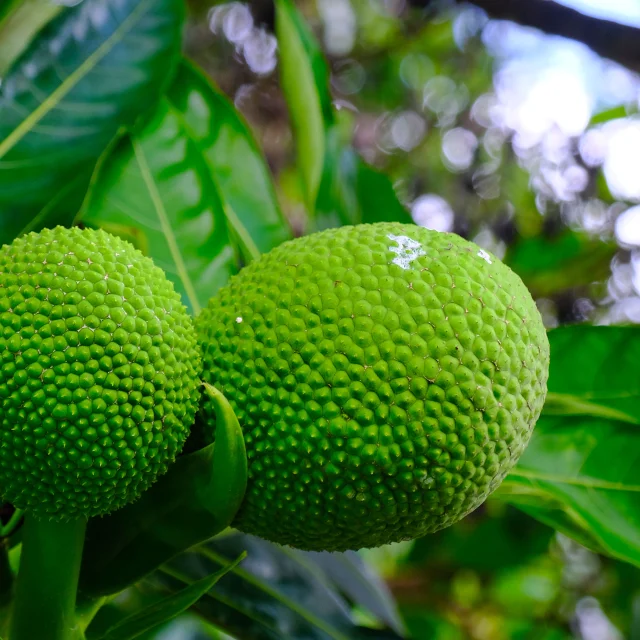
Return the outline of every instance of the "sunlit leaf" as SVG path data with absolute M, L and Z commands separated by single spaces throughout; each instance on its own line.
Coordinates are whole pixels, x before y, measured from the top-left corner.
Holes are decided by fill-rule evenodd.
M 181 116 L 185 130 L 202 155 L 217 185 L 225 206 L 224 210 L 233 239 L 238 238 L 240 252 L 246 262 L 291 238 L 291 232 L 278 204 L 271 176 L 256 142 L 248 126 L 228 98 L 192 65 L 183 61 L 168 94 L 168 99 Z
M 298 163 L 305 187 L 307 208 L 312 218 L 311 228 L 316 230 L 346 224 L 357 224 L 363 222 L 394 221 L 411 222 L 411 217 L 399 201 L 388 178 L 368 165 L 351 149 L 340 130 L 333 110 L 329 84 L 329 69 L 318 44 L 295 5 L 289 0 L 277 0 L 276 5 L 276 23 L 280 54 L 281 81 L 290 112 L 298 154 Z
M 162 98 L 150 121 L 141 129 L 125 136 L 104 160 L 94 180 L 80 218 L 84 222 L 131 239 L 165 271 L 183 297 L 184 303 L 197 313 L 237 269 L 237 261 L 229 236 L 223 204 L 207 163 L 186 129 L 185 121 L 169 100 Z M 136 235 L 141 236 L 136 243 Z
M 619 105 L 597 113 L 592 116 L 588 126 L 593 126 L 606 123 L 618 119 L 627 117 L 630 113 L 631 110 L 624 105 Z
M 572 398 L 618 411 L 621 415 L 608 416 L 624 420 L 623 416 L 629 416 L 640 424 L 640 377 L 634 374 L 640 361 L 640 329 L 636 327 L 599 327 L 580 325 L 561 327 L 549 332 L 551 349 L 550 372 L 548 386 L 552 399 L 556 394 Z M 601 408 L 590 415 L 602 418 Z M 574 415 L 569 409 L 566 415 Z
M 333 123 L 333 115 L 331 109 L 331 100 L 328 87 L 328 69 L 323 55 L 304 21 L 291 0 L 276 0 L 276 32 L 279 42 L 281 83 L 288 104 L 297 146 L 298 162 L 306 195 L 307 206 L 310 212 L 314 211 L 316 199 L 321 180 L 325 158 L 326 140 L 326 131 Z
M 137 116 L 155 102 L 163 86 L 170 78 L 179 53 L 184 3 L 180 0 L 86 0 L 76 6 L 67 8 L 44 28 L 16 61 L 0 86 L 0 245 L 28 229 L 49 225 L 49 211 L 68 224 L 78 211 L 70 210 L 64 217 L 60 206 L 51 206 L 52 202 L 64 203 L 71 195 L 69 187 L 83 173 L 86 180 L 93 164 L 121 126 L 133 123 Z M 78 186 L 81 193 L 86 189 L 86 181 Z
M 543 411 L 532 438 L 520 461 L 504 482 L 498 494 L 542 521 L 555 527 L 588 546 L 640 566 L 640 412 L 638 400 L 640 385 L 636 374 L 640 348 L 640 329 L 633 327 L 598 327 L 576 326 L 561 328 L 550 332 L 551 358 L 549 389 L 552 395 L 551 411 Z

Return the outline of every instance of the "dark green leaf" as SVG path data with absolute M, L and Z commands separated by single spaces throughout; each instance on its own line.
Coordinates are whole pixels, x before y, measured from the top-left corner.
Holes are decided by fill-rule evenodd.
M 360 223 L 392 222 L 413 223 L 411 216 L 399 200 L 389 177 L 367 164 L 358 157 L 357 166 L 356 190 L 358 203 L 361 212 Z
M 505 498 L 513 505 L 517 505 L 518 509 L 541 522 L 573 539 L 582 545 L 598 553 L 606 553 L 601 547 L 577 514 L 566 505 L 550 496 L 546 495 L 540 490 L 532 492 L 528 490 L 525 483 L 509 482 L 498 491 L 497 499 Z
M 593 540 L 592 545 L 617 558 L 640 566 L 640 474 L 640 462 L 639 447 L 633 446 L 634 439 L 638 438 L 638 427 L 594 418 L 575 418 L 556 416 L 540 418 L 530 444 L 516 467 L 507 478 L 501 489 L 501 495 L 509 500 L 514 495 L 513 503 L 518 506 L 522 494 L 528 494 L 528 502 L 533 509 L 544 510 L 546 523 L 551 524 L 570 534 L 567 521 L 583 531 L 579 541 Z M 531 511 L 532 515 L 541 515 L 540 511 Z M 549 499 L 554 508 L 549 509 Z
M 558 396 L 598 406 L 589 415 L 640 423 L 640 376 L 636 375 L 640 359 L 640 329 L 636 327 L 611 327 L 579 325 L 559 328 L 549 332 L 551 355 L 548 387 L 552 404 Z M 615 413 L 603 415 L 603 408 L 611 409 Z M 576 415 L 572 409 L 565 410 L 565 415 Z M 559 412 L 551 405 L 554 415 Z
M 590 238 L 585 234 L 568 230 L 553 239 L 542 236 L 521 239 L 509 249 L 505 261 L 522 279 L 534 296 L 547 296 L 570 287 L 584 286 L 605 278 L 610 274 L 610 262 L 617 249 L 615 243 Z
M 393 631 L 365 629 L 355 624 L 347 604 L 321 573 L 306 558 L 283 548 L 251 536 L 234 534 L 220 537 L 205 544 L 196 551 L 181 555 L 162 569 L 161 582 L 173 589 L 196 580 L 225 564 L 240 551 L 247 550 L 249 555 L 241 568 L 236 568 L 212 591 L 196 605 L 195 610 L 203 617 L 240 640 L 260 640 L 290 638 L 304 638 L 308 640 L 360 640 L 367 638 L 382 640 L 399 640 L 400 636 Z
M 302 557 L 306 557 L 318 565 L 331 581 L 335 589 L 343 593 L 352 602 L 373 614 L 376 618 L 401 635 L 404 633 L 404 626 L 391 593 L 384 581 L 369 567 L 357 553 L 350 551 L 343 553 L 317 552 L 304 552 L 295 550 L 295 553 Z
M 104 518 L 90 520 L 87 532 L 80 583 L 83 600 L 106 594 L 116 593 L 146 575 L 177 554 L 219 533 L 230 525 L 243 499 L 247 480 L 247 467 L 243 436 L 236 417 L 226 399 L 219 393 L 212 396 L 216 412 L 216 442 L 191 454 L 180 457 L 163 477 L 158 480 L 139 500 Z
M 413 223 L 411 216 L 399 200 L 389 177 L 366 163 L 362 159 L 351 147 L 347 147 L 339 140 L 337 129 L 329 130 L 325 169 L 317 200 L 315 227 L 317 229 L 347 224 L 386 222 Z
M 94 637 L 91 633 L 87 634 L 88 640 L 131 640 L 169 621 L 192 606 L 211 589 L 222 577 L 232 570 L 246 557 L 246 553 L 242 553 L 234 561 L 211 574 L 190 584 L 183 589 L 119 621 L 103 634 Z
M 270 173 L 249 128 L 233 105 L 212 82 L 187 62 L 182 62 L 167 97 L 181 116 L 185 130 L 202 155 L 220 191 L 229 227 L 239 242 L 239 249 L 246 262 L 291 238 L 291 232 L 278 204 Z
M 237 269 L 236 259 L 229 237 L 223 204 L 209 167 L 189 134 L 182 116 L 167 99 L 163 98 L 144 127 L 122 138 L 100 165 L 80 216 L 82 221 L 122 236 L 131 241 L 165 271 L 183 297 L 183 301 L 196 314 Z
M 85 0 L 74 7 L 68 8 L 46 26 L 17 60 L 4 79 L 0 92 L 0 244 L 11 240 L 29 226 L 38 228 L 51 224 L 47 212 L 53 199 L 62 201 L 71 194 L 60 195 L 83 172 L 88 171 L 121 126 L 131 124 L 137 116 L 155 102 L 165 82 L 170 78 L 179 53 L 184 3 L 180 0 Z M 77 211 L 67 211 L 64 222 L 70 223 Z
M 333 127 L 327 131 L 326 138 L 327 144 L 321 184 L 318 193 L 310 231 L 320 230 L 342 225 L 357 224 L 360 220 L 361 214 L 356 191 L 358 166 L 360 161 L 356 153 L 350 147 L 346 149 L 337 129 Z
M 640 386 L 636 372 L 640 348 L 640 329 L 633 327 L 599 327 L 575 326 L 550 331 L 551 363 L 549 383 L 551 410 L 545 410 L 520 461 L 504 482 L 498 494 L 542 521 L 555 527 L 588 546 L 640 566 L 640 412 L 638 400 Z
M 308 211 L 313 212 L 322 177 L 327 143 L 326 138 L 326 131 L 333 123 L 333 114 L 331 108 L 331 99 L 328 86 L 328 70 L 326 62 L 308 27 L 291 0 L 276 0 L 276 30 L 279 46 L 281 83 L 288 104 L 297 147 L 298 163 L 305 192 Z

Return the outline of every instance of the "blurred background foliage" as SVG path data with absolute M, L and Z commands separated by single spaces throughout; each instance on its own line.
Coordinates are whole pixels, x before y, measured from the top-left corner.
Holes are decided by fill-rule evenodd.
M 275 179 L 278 201 L 295 235 L 350 219 L 351 206 L 323 209 L 323 194 L 340 190 L 340 179 L 356 183 L 361 219 L 367 219 L 367 201 L 388 204 L 394 218 L 406 216 L 393 197 L 392 187 L 417 224 L 459 234 L 496 253 L 519 273 L 536 298 L 548 329 L 571 324 L 640 324 L 640 92 L 639 61 L 621 43 L 617 63 L 600 56 L 583 44 L 504 21 L 493 20 L 480 8 L 455 2 L 392 0 L 305 0 L 295 3 L 320 43 L 329 67 L 330 84 L 321 100 L 330 168 L 308 166 L 299 173 L 294 140 L 314 133 L 290 118 L 278 66 L 283 63 L 275 34 L 274 4 L 269 0 L 224 3 L 190 0 L 184 46 L 186 55 L 209 75 L 249 122 Z M 559 640 L 573 638 L 596 640 L 640 639 L 640 574 L 637 567 L 596 553 L 597 541 L 584 538 L 550 508 L 546 519 L 581 540 L 589 549 L 506 503 L 504 494 L 493 498 L 456 526 L 417 541 L 359 553 L 384 578 L 410 636 L 419 640 Z M 344 612 L 354 604 L 359 638 L 399 638 L 375 627 L 403 630 L 392 600 L 380 601 L 383 585 L 367 590 L 366 566 L 346 557 L 337 564 L 286 553 L 258 541 L 228 537 L 213 542 L 204 556 L 209 564 L 249 544 L 248 571 L 220 581 L 220 595 L 200 607 L 199 614 L 228 630 L 242 629 L 242 638 L 279 638 L 288 623 L 298 638 L 351 638 L 353 625 Z M 121 139 L 101 168 L 101 181 L 83 206 L 83 221 L 121 232 L 125 224 L 111 217 L 107 225 L 102 205 L 119 189 L 144 211 L 146 201 L 135 201 L 135 188 L 110 178 L 126 174 L 136 145 L 161 164 L 164 139 L 157 136 L 184 112 L 180 82 L 197 93 L 198 78 L 185 65 L 148 127 Z M 24 0 L 38 9 L 39 20 L 3 24 L 0 75 L 37 29 L 71 1 Z M 205 269 L 213 254 L 220 258 L 225 277 L 238 267 L 218 234 L 195 259 L 193 291 L 184 291 L 194 311 L 205 301 L 219 274 Z M 188 558 L 123 595 L 116 604 L 123 610 L 151 600 L 174 582 L 197 577 L 204 559 Z M 640 28 L 640 4 L 635 0 L 566 0 L 578 9 Z M 147 639 L 182 640 L 229 637 L 196 617 L 186 615 Z M 198 175 L 230 176 L 219 153 L 210 152 L 207 136 L 194 142 L 208 163 Z M 218 185 L 248 227 L 251 206 L 243 213 L 238 184 L 231 179 Z M 634 500 L 640 488 L 629 485 L 615 515 L 638 521 Z M 255 237 L 278 243 L 278 209 L 275 205 Z M 258 167 L 246 171 L 260 178 L 248 187 L 256 198 L 272 204 L 270 186 Z M 244 261 L 261 251 L 232 227 Z M 556 426 L 551 405 L 539 437 L 572 425 L 567 418 Z M 223 99 L 213 103 L 238 130 L 244 127 Z M 563 377 L 590 359 L 587 352 L 582 363 L 573 355 L 562 366 Z M 615 467 L 624 448 L 610 446 L 604 466 Z M 310 194 L 318 188 L 317 216 L 308 216 Z M 594 48 L 606 54 L 617 42 L 608 37 Z M 542 0 L 511 0 L 511 4 L 537 8 Z M 634 374 L 631 352 L 619 375 Z M 505 483 L 516 489 L 527 477 L 516 474 Z M 164 250 L 162 233 L 144 237 Z M 562 33 L 567 24 L 549 22 L 549 31 Z M 0 3 L 0 19 L 18 1 Z M 390 178 L 390 182 L 357 159 L 358 155 Z M 510 2 L 483 0 L 477 4 L 503 7 Z M 277 632 L 269 632 L 269 620 L 278 618 Z M 544 520 L 532 502 L 528 512 Z M 191 203 L 175 202 L 175 212 Z
M 418 224 L 462 235 L 503 257 L 521 276 L 536 297 L 548 328 L 571 323 L 622 324 L 640 322 L 640 159 L 639 78 L 632 70 L 600 57 L 582 43 L 549 35 L 511 22 L 492 20 L 478 7 L 396 0 L 320 0 L 296 3 L 321 43 L 330 65 L 331 92 L 341 135 L 364 159 L 390 176 L 395 190 Z M 640 638 L 640 572 L 635 567 L 598 555 L 495 498 L 456 526 L 418 541 L 361 553 L 384 574 L 412 637 L 439 640 L 565 639 L 610 640 Z M 276 67 L 279 63 L 272 2 L 211 4 L 200 0 L 191 0 L 186 53 L 209 73 L 251 123 L 276 178 L 281 204 L 296 233 L 308 231 L 303 189 L 294 168 L 294 141 Z M 640 4 L 611 2 L 610 14 L 601 6 L 600 16 L 640 25 Z

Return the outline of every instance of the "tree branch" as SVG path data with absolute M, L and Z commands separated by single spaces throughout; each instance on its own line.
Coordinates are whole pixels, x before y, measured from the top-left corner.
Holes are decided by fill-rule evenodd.
M 474 5 L 484 10 L 490 18 L 508 20 L 539 29 L 549 34 L 557 35 L 576 40 L 585 44 L 602 57 L 610 59 L 636 71 L 640 71 L 640 29 L 611 21 L 588 16 L 576 10 L 559 4 L 551 0 L 471 0 Z M 429 4 L 423 0 L 411 4 Z M 454 0 L 459 4 L 463 4 L 463 0 Z

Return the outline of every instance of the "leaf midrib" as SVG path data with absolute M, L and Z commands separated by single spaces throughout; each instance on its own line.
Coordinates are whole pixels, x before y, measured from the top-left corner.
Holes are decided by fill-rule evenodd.
M 600 489 L 610 491 L 614 491 L 636 493 L 640 493 L 640 485 L 626 485 L 622 483 L 596 479 L 586 478 L 571 478 L 538 472 L 524 469 L 517 468 L 509 472 L 509 477 L 519 477 L 546 482 L 589 488 Z
M 159 221 L 177 270 L 177 274 L 182 283 L 195 315 L 199 313 L 201 309 L 197 294 L 189 277 L 188 272 L 167 215 L 157 186 L 140 143 L 132 136 L 131 141 L 136 159 Z

